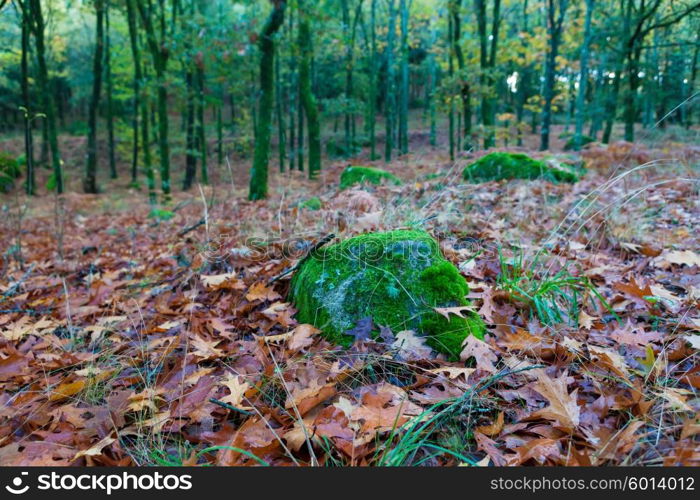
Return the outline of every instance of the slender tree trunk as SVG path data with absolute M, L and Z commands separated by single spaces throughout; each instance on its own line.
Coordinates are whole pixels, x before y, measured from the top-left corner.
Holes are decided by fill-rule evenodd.
M 268 190 L 268 170 L 274 86 L 274 66 L 275 46 L 273 37 L 283 23 L 286 2 L 277 0 L 273 9 L 264 26 L 258 42 L 261 53 L 260 64 L 260 86 L 261 92 L 258 117 L 258 126 L 256 132 L 254 158 L 251 174 L 249 189 L 249 200 L 257 200 L 266 198 Z
M 133 138 L 132 149 L 131 180 L 133 185 L 136 185 L 138 177 L 139 135 L 139 113 L 140 109 L 142 76 L 141 71 L 140 50 L 138 40 L 138 36 L 135 7 L 133 3 L 138 0 L 126 0 L 127 16 L 134 74 L 133 79 L 133 115 L 132 120 Z
M 465 58 L 460 44 L 461 38 L 461 0 L 452 0 L 449 4 L 450 14 L 452 21 L 453 30 L 451 43 L 457 63 L 457 67 L 459 72 L 458 79 L 460 83 L 460 93 L 462 108 L 463 125 L 462 130 L 463 143 L 464 149 L 469 149 L 473 146 L 471 145 L 472 123 L 471 91 L 467 74 L 465 68 Z
M 98 189 L 96 176 L 97 168 L 97 144 L 98 112 L 100 98 L 102 79 L 102 70 L 104 46 L 104 10 L 105 12 L 104 0 L 95 0 L 96 24 L 96 34 L 93 67 L 93 77 L 92 94 L 89 107 L 88 126 L 87 153 L 87 162 L 83 186 L 85 193 L 97 193 Z
M 278 139 L 278 148 L 279 168 L 280 172 L 284 172 L 286 165 L 286 125 L 284 121 L 283 106 L 284 94 L 282 90 L 281 62 L 280 64 L 281 57 L 277 57 L 275 60 L 275 97 L 276 117 L 278 129 L 277 133 Z
M 33 22 L 33 30 L 35 38 L 36 52 L 38 71 L 38 80 L 44 108 L 47 142 L 51 150 L 51 157 L 53 172 L 53 177 L 58 195 L 64 193 L 64 185 L 60 154 L 58 143 L 56 123 L 56 110 L 52 91 L 51 93 L 46 60 L 46 52 L 44 31 L 45 27 L 40 0 L 30 0 Z
M 565 14 L 568 7 L 568 0 L 546 0 L 547 31 L 549 40 L 549 45 L 545 63 L 544 90 L 544 103 L 542 115 L 541 138 L 540 150 L 545 150 L 549 149 L 550 129 L 552 118 L 552 104 L 554 97 L 554 88 L 556 72 L 556 62 Z
M 402 154 L 407 154 L 409 149 L 408 128 L 409 98 L 409 49 L 408 45 L 409 13 L 409 9 L 408 0 L 400 0 L 399 10 L 401 14 L 400 19 L 401 38 L 400 43 L 401 64 L 400 85 L 399 135 L 399 152 Z
M 378 80 L 377 75 L 378 70 L 377 65 L 376 27 L 376 0 L 371 0 L 370 15 L 370 38 L 371 42 L 370 57 L 370 80 L 369 103 L 368 117 L 369 121 L 370 157 L 371 161 L 377 159 L 376 148 L 376 115 L 377 93 Z
M 105 9 L 105 39 L 104 46 L 105 56 L 104 60 L 105 70 L 105 78 L 107 107 L 106 114 L 108 137 L 108 148 L 110 175 L 111 179 L 116 179 L 118 176 L 116 165 L 116 154 L 115 141 L 114 120 L 113 87 L 111 60 L 111 45 L 110 22 L 110 1 L 106 0 Z
M 396 106 L 395 91 L 394 47 L 395 34 L 396 28 L 396 13 L 395 0 L 388 0 L 389 20 L 387 37 L 386 56 L 387 74 L 386 81 L 384 107 L 385 109 L 385 128 L 386 132 L 385 145 L 385 162 L 391 161 L 393 148 L 394 120 L 394 115 Z
M 31 22 L 28 1 L 18 0 L 21 12 L 21 86 L 23 106 L 24 124 L 24 137 L 26 173 L 27 177 L 25 187 L 26 195 L 35 195 L 35 178 L 33 152 L 33 133 L 32 129 L 33 109 L 30 103 L 28 62 Z
M 586 0 L 586 12 L 584 24 L 584 39 L 581 49 L 580 62 L 579 85 L 576 104 L 576 120 L 574 140 L 574 150 L 580 150 L 582 143 L 583 130 L 585 118 L 585 99 L 587 90 L 589 49 L 591 41 L 591 26 L 592 14 L 594 7 L 594 0 Z
M 316 178 L 321 169 L 321 153 L 320 126 L 316 101 L 311 86 L 311 63 L 313 48 L 310 26 L 309 15 L 302 0 L 298 0 L 299 13 L 298 39 L 300 58 L 300 66 L 299 71 L 301 102 L 306 116 L 309 152 L 308 167 L 308 174 L 310 179 Z
M 198 150 L 200 158 L 200 167 L 202 184 L 209 184 L 208 169 L 208 156 L 205 123 L 205 110 L 206 106 L 205 91 L 205 80 L 204 57 L 203 52 L 198 52 L 196 60 L 196 70 L 195 74 L 196 78 L 197 100 L 197 136 Z
M 150 2 L 137 1 L 135 3 L 138 8 L 139 13 L 145 32 L 154 67 L 156 79 L 158 83 L 157 92 L 156 111 L 158 120 L 157 124 L 158 132 L 157 136 L 159 147 L 161 188 L 164 202 L 168 203 L 170 199 L 171 186 L 170 179 L 170 155 L 168 133 L 169 123 L 167 109 L 168 99 L 166 75 L 168 52 L 165 42 L 165 13 L 162 8 L 159 13 L 160 35 L 159 41 L 151 17 L 152 11 Z
M 450 161 L 454 162 L 455 158 L 454 124 L 455 119 L 454 116 L 455 112 L 454 99 L 455 97 L 451 87 L 451 90 L 448 96 L 449 101 L 448 120 L 449 148 Z M 454 81 L 454 29 L 454 20 L 451 15 L 448 19 L 448 44 L 450 48 L 448 55 L 448 74 L 451 82 Z
M 431 51 L 429 55 L 429 69 L 428 92 L 429 106 L 430 140 L 430 146 L 436 146 L 437 142 L 436 106 L 437 71 L 437 63 L 434 53 Z M 434 46 L 437 42 L 437 37 L 436 20 L 434 16 L 431 20 L 431 46 Z

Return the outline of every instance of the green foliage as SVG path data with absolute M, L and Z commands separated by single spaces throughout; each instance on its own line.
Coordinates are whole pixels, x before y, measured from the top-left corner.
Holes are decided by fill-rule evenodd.
M 579 302 L 589 292 L 594 295 L 610 310 L 606 302 L 586 276 L 573 276 L 566 267 L 550 277 L 545 273 L 537 276 L 533 270 L 537 268 L 537 260 L 526 266 L 522 253 L 518 252 L 514 258 L 507 261 L 499 249 L 499 256 L 501 272 L 498 278 L 499 287 L 505 291 L 514 299 L 527 304 L 543 324 L 551 325 L 566 323 L 577 327 L 580 308 Z
M 463 172 L 464 180 L 482 182 L 506 179 L 544 179 L 553 182 L 566 182 L 573 183 L 579 181 L 579 176 L 572 171 L 554 166 L 544 161 L 531 158 L 527 155 L 520 153 L 495 152 L 487 155 L 468 165 Z
M 149 213 L 148 217 L 156 219 L 160 221 L 166 221 L 171 219 L 176 215 L 171 211 L 163 209 L 155 208 Z
M 409 329 L 425 336 L 428 345 L 457 359 L 463 341 L 470 333 L 482 338 L 485 328 L 479 317 L 472 313 L 465 316 L 450 315 L 449 319 L 435 311 L 434 307 L 452 307 L 467 306 L 468 285 L 456 268 L 442 256 L 436 241 L 424 231 L 412 230 L 398 230 L 382 233 L 369 233 L 354 237 L 335 245 L 322 248 L 307 258 L 297 271 L 291 283 L 290 298 L 298 309 L 297 320 L 318 326 L 329 340 L 348 347 L 355 338 L 347 333 L 363 318 L 371 317 L 375 326 L 388 326 L 395 332 Z
M 21 176 L 21 170 L 18 161 L 13 157 L 6 153 L 0 152 L 0 191 L 7 191 L 13 184 L 15 179 Z
M 380 185 L 384 179 L 396 185 L 401 185 L 400 179 L 391 173 L 374 167 L 348 166 L 343 171 L 340 178 L 340 189 L 343 190 L 348 188 L 355 184 L 370 183 L 374 185 Z

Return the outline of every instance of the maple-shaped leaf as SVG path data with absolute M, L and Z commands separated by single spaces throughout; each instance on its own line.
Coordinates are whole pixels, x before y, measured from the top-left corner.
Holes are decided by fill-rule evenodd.
M 264 282 L 257 282 L 251 286 L 246 295 L 246 300 L 251 302 L 260 301 L 273 301 L 281 298 L 281 295 L 275 291 L 272 287 L 267 287 Z
M 355 342 L 371 340 L 371 333 L 374 327 L 372 318 L 369 316 L 358 320 L 355 327 L 346 331 L 345 330 L 345 334 L 355 337 Z
M 580 422 L 580 408 L 577 403 L 577 389 L 570 393 L 568 392 L 567 383 L 568 374 L 565 372 L 558 378 L 553 378 L 549 376 L 542 369 L 538 375 L 538 379 L 532 388 L 539 393 L 549 401 L 550 405 L 531 414 L 532 417 L 555 421 L 556 427 L 570 433 L 574 431 L 578 426 Z
M 485 342 L 473 336 L 468 336 L 463 344 L 463 348 L 460 354 L 460 361 L 466 361 L 470 358 L 475 358 L 477 368 L 494 374 L 497 370 L 494 364 L 498 359 L 496 354 L 491 346 Z

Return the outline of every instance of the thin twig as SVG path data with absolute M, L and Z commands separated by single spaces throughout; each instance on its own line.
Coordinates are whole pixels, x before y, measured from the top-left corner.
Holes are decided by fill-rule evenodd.
M 253 413 L 231 405 L 215 398 L 210 398 L 209 401 L 224 408 L 229 410 L 238 412 L 245 415 L 253 415 Z
M 284 277 L 288 275 L 298 269 L 305 261 L 305 260 L 321 247 L 329 242 L 336 237 L 334 233 L 330 233 L 317 242 L 302 259 L 299 260 L 295 265 L 279 274 L 273 277 L 268 281 L 268 285 L 275 282 Z

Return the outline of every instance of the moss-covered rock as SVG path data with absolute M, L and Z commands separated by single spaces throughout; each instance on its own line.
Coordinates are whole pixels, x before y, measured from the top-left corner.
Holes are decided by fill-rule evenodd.
M 520 153 L 496 152 L 484 156 L 466 167 L 463 172 L 464 179 L 471 182 L 482 182 L 506 179 L 544 179 L 553 182 L 577 182 L 580 177 L 574 172 L 567 169 L 558 168 L 542 160 L 534 159 L 527 155 Z
M 5 191 L 12 186 L 16 178 L 20 177 L 21 173 L 20 165 L 15 158 L 5 153 L 0 152 L 0 191 Z
M 348 166 L 343 171 L 340 178 L 340 189 L 346 189 L 356 184 L 369 183 L 376 185 L 380 185 L 383 181 L 387 181 L 397 185 L 401 184 L 400 179 L 391 173 L 374 167 L 352 166 Z
M 299 209 L 305 209 L 315 211 L 322 209 L 322 201 L 317 197 L 312 197 L 298 204 Z
M 456 267 L 444 258 L 436 241 L 426 232 L 414 230 L 399 230 L 389 232 L 364 234 L 331 246 L 323 247 L 307 258 L 296 272 L 291 282 L 290 297 L 298 310 L 297 319 L 301 322 L 315 324 L 329 340 L 348 347 L 355 338 L 346 332 L 356 327 L 360 320 L 371 317 L 374 325 L 388 326 L 395 332 L 409 329 L 427 337 L 427 343 L 435 349 L 457 358 L 464 340 L 470 333 L 482 339 L 485 330 L 483 322 L 476 314 L 466 313 L 464 318 L 451 314 L 449 319 L 435 311 L 435 307 L 467 306 L 468 285 Z
M 569 151 L 575 149 L 575 136 L 570 136 L 567 140 L 564 146 L 564 151 Z M 588 144 L 595 142 L 595 138 L 587 135 L 582 135 L 581 140 L 581 145 L 582 147 Z

